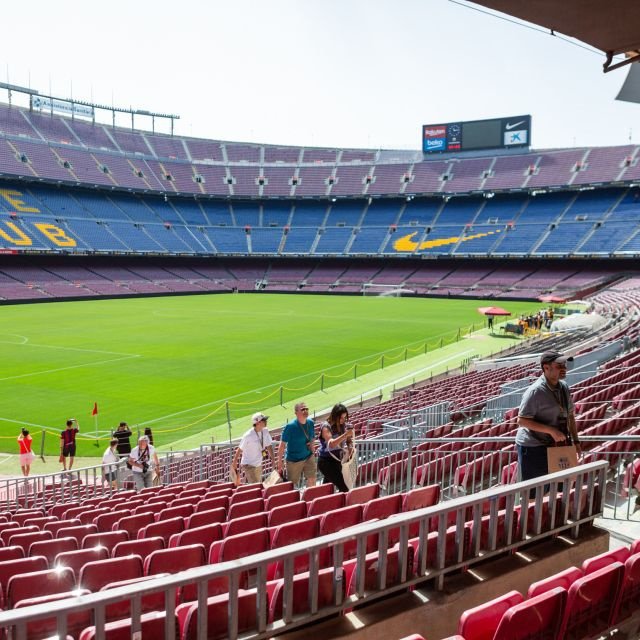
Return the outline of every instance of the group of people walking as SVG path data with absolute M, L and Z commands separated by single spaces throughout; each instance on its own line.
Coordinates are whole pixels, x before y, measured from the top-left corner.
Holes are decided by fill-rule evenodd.
M 349 412 L 343 404 L 336 404 L 332 409 L 326 421 L 321 424 L 318 439 L 314 422 L 309 416 L 309 410 L 305 402 L 299 402 L 294 406 L 295 418 L 286 424 L 282 432 L 276 455 L 274 452 L 273 441 L 267 429 L 268 416 L 261 413 L 254 414 L 252 418 L 253 426 L 243 436 L 231 462 L 232 477 L 240 477 L 240 470 L 244 473 L 247 482 L 253 483 L 262 481 L 262 462 L 268 458 L 279 474 L 293 482 L 296 487 L 304 477 L 305 486 L 310 487 L 316 484 L 318 469 L 323 476 L 325 483 L 332 483 L 340 491 L 348 491 L 342 472 L 342 461 L 344 456 L 350 454 L 354 445 L 354 430 L 348 422 Z

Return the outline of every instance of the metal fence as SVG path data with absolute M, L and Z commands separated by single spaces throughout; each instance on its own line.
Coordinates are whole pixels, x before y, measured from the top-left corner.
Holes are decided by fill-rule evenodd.
M 596 462 L 534 480 L 491 489 L 379 521 L 370 522 L 336 533 L 319 537 L 248 557 L 185 571 L 178 574 L 150 579 L 142 583 L 56 602 L 0 612 L 0 625 L 16 640 L 29 639 L 29 625 L 52 621 L 59 637 L 66 637 L 72 617 L 88 611 L 96 627 L 95 640 L 104 640 L 108 605 L 124 601 L 130 601 L 131 621 L 127 632 L 133 637 L 147 637 L 149 630 L 143 627 L 142 598 L 151 594 L 160 594 L 164 599 L 164 613 L 154 614 L 154 621 L 160 619 L 166 640 L 176 639 L 176 599 L 178 590 L 186 585 L 196 584 L 197 600 L 191 605 L 182 605 L 182 631 L 189 638 L 225 637 L 265 638 L 352 608 L 384 595 L 404 590 L 428 579 L 441 589 L 446 576 L 488 558 L 561 533 L 576 539 L 581 528 L 601 514 L 607 463 Z M 228 579 L 228 594 L 208 598 L 208 583 L 215 579 Z M 267 584 L 276 566 L 282 607 L 274 607 L 274 582 Z M 302 557 L 306 570 L 294 578 Z M 372 538 L 376 541 L 374 553 L 366 553 Z M 190 618 L 194 624 L 187 632 L 183 627 Z M 328 551 L 330 562 L 322 564 L 321 560 Z M 247 578 L 248 589 L 241 588 Z

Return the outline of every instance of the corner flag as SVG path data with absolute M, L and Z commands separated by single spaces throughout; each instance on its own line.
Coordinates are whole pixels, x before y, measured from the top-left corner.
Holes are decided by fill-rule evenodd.
M 94 404 L 94 405 L 91 416 L 96 416 L 98 413 L 98 406 L 96 401 Z

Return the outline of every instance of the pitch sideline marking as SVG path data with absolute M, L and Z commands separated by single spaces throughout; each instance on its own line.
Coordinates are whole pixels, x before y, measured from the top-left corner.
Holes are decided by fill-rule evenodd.
M 387 388 L 403 380 L 411 378 L 418 374 L 446 363 L 452 360 L 459 359 L 467 354 L 473 353 L 473 350 L 466 350 L 422 368 L 412 373 L 403 376 L 386 384 L 380 386 L 376 386 L 376 389 Z M 138 423 L 137 424 L 141 426 L 154 423 L 169 418 L 194 411 L 238 397 L 251 393 L 251 391 L 239 394 L 187 409 L 153 419 Z M 257 392 L 275 385 L 269 385 L 253 391 Z M 359 395 L 346 401 L 349 402 L 359 400 Z
M 0 344 L 8 344 L 18 346 L 26 346 L 40 348 L 57 349 L 67 351 L 74 351 L 90 353 L 97 353 L 111 355 L 116 355 L 132 357 L 139 357 L 141 354 L 133 354 L 121 352 L 108 351 L 104 350 L 88 349 L 62 346 L 31 343 L 27 337 L 16 334 L 5 334 L 8 335 L 14 335 L 23 339 L 23 342 L 18 343 L 7 341 L 0 341 Z
M 118 358 L 114 358 L 98 361 L 63 367 L 41 371 L 22 374 L 0 378 L 0 381 L 4 381 L 46 374 L 90 366 L 98 365 L 125 360 L 141 357 L 139 354 L 131 354 Z

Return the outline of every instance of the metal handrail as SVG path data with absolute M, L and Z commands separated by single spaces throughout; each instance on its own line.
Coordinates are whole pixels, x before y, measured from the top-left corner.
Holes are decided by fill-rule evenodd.
M 578 536 L 580 526 L 590 522 L 602 512 L 606 462 L 595 462 L 532 480 L 487 490 L 419 510 L 399 514 L 386 520 L 367 523 L 336 533 L 236 560 L 198 568 L 107 591 L 0 613 L 0 627 L 14 628 L 14 640 L 27 640 L 27 624 L 32 621 L 56 617 L 58 636 L 65 637 L 70 613 L 92 610 L 96 628 L 96 640 L 104 640 L 106 605 L 126 599 L 131 599 L 131 635 L 141 631 L 141 597 L 153 593 L 165 593 L 165 639 L 175 639 L 175 595 L 180 586 L 197 583 L 198 604 L 197 639 L 204 640 L 207 636 L 207 597 L 209 580 L 224 577 L 229 578 L 228 617 L 228 637 L 238 637 L 239 610 L 238 597 L 241 574 L 248 571 L 256 573 L 256 628 L 242 637 L 264 638 L 309 622 L 309 616 L 295 617 L 293 613 L 294 558 L 305 553 L 309 558 L 309 598 L 311 613 L 318 619 L 400 590 L 427 579 L 434 579 L 440 589 L 447 574 L 512 549 L 563 532 L 574 538 Z M 281 619 L 267 625 L 267 582 L 268 566 L 280 561 L 283 567 L 283 614 Z M 320 606 L 318 602 L 320 561 L 320 551 L 333 549 L 333 598 L 331 606 Z M 434 564 L 428 564 L 426 539 L 429 533 L 437 530 L 439 539 L 444 541 L 450 521 L 455 521 L 455 561 L 447 560 L 445 543 L 438 545 Z M 367 539 L 373 535 L 378 536 L 378 577 L 376 589 L 365 589 Z M 345 544 L 355 540 L 357 545 L 355 564 L 355 594 L 344 594 L 343 552 Z M 399 530 L 398 557 L 397 582 L 388 586 L 389 535 L 391 530 Z M 417 569 L 410 573 L 409 529 L 412 524 L 419 526 Z M 464 555 L 466 520 L 470 509 L 473 514 L 470 543 L 473 557 Z M 505 544 L 497 545 L 498 525 L 498 506 L 503 501 L 503 512 Z M 490 505 L 488 533 L 482 538 L 481 519 L 485 503 Z M 544 496 L 548 488 L 550 527 L 543 528 Z M 519 502 L 522 511 L 519 532 L 514 535 L 516 507 Z M 529 504 L 533 507 L 532 529 L 528 532 Z M 571 487 L 575 484 L 574 496 L 571 500 Z M 432 528 L 433 519 L 437 519 L 437 527 Z

